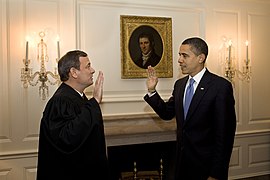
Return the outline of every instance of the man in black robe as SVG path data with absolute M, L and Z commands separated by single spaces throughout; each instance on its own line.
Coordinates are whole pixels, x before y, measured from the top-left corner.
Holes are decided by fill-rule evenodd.
M 99 103 L 101 102 L 103 93 L 103 83 L 104 79 L 103 74 L 100 70 L 93 91 L 93 97 L 88 100 L 84 93 L 84 89 L 93 84 L 93 75 L 95 71 L 91 66 L 90 60 L 85 52 L 77 50 L 69 52 L 60 59 L 58 65 L 58 70 L 62 83 L 55 93 L 46 105 L 40 125 L 39 148 L 38 155 L 37 176 L 37 180 L 81 180 L 85 179 L 90 180 L 104 180 L 108 179 L 108 165 L 106 153 L 106 148 L 102 115 Z

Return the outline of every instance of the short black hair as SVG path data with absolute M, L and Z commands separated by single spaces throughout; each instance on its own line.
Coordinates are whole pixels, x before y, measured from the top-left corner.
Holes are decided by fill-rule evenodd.
M 197 37 L 192 37 L 187 39 L 182 42 L 182 45 L 190 45 L 191 47 L 191 51 L 198 56 L 198 55 L 203 54 L 205 55 L 205 61 L 208 55 L 208 46 L 206 42 L 202 39 Z

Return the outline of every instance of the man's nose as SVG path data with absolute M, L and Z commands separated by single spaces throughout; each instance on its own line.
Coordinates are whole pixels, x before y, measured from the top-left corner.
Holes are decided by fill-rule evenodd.
M 95 69 L 94 68 L 91 68 L 92 70 L 93 75 L 95 73 Z
M 178 62 L 181 63 L 183 62 L 183 59 L 181 55 L 180 55 L 178 59 Z

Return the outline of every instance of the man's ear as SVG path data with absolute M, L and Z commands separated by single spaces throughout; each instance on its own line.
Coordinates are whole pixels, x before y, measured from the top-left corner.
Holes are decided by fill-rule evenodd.
M 73 67 L 70 69 L 70 73 L 71 77 L 74 77 L 72 78 L 76 79 L 78 75 L 77 74 L 77 69 Z
M 204 63 L 205 61 L 205 55 L 204 54 L 200 54 L 199 57 L 199 63 Z

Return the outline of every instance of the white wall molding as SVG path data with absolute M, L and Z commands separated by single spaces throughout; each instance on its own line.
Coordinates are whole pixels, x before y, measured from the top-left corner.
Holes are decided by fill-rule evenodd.
M 175 140 L 176 125 L 174 120 L 166 122 L 161 120 L 143 98 L 146 93 L 146 78 L 136 79 L 121 79 L 120 15 L 152 16 L 159 17 L 172 17 L 172 24 L 173 78 L 160 78 L 157 90 L 166 101 L 171 95 L 175 81 L 184 76 L 181 72 L 177 61 L 178 57 L 179 46 L 184 39 L 193 36 L 199 36 L 205 39 L 209 45 L 210 50 L 207 65 L 210 71 L 223 76 L 221 65 L 217 63 L 221 36 L 225 35 L 235 41 L 239 69 L 244 58 L 245 45 L 243 43 L 247 38 L 250 42 L 250 53 L 252 69 L 252 78 L 250 83 L 235 81 L 235 94 L 237 117 L 237 129 L 230 169 L 230 178 L 245 177 L 269 173 L 269 156 L 270 116 L 269 112 L 270 96 L 269 70 L 269 62 L 267 54 L 269 50 L 270 34 L 270 25 L 269 0 L 227 0 L 223 1 L 207 0 L 203 1 L 199 0 L 140 0 L 134 1 L 124 0 L 3 0 L 0 3 L 0 30 L 1 34 L 0 53 L 0 177 L 8 180 L 24 178 L 30 180 L 35 179 L 39 130 L 39 126 L 43 111 L 47 101 L 43 101 L 39 98 L 38 87 L 31 87 L 23 90 L 20 78 L 20 72 L 23 65 L 22 60 L 25 55 L 25 38 L 45 29 L 52 33 L 48 48 L 50 60 L 54 60 L 56 56 L 56 43 L 54 43 L 54 35 L 59 34 L 61 55 L 72 49 L 81 49 L 87 52 L 95 70 L 94 79 L 96 79 L 99 70 L 103 71 L 105 76 L 103 101 L 101 105 L 104 121 L 107 145 L 109 146 L 138 143 Z M 32 44 L 30 57 L 35 69 L 39 69 L 35 54 L 35 48 L 36 44 Z M 92 97 L 92 86 L 85 91 L 88 97 Z M 50 87 L 50 96 L 52 95 L 57 87 Z

